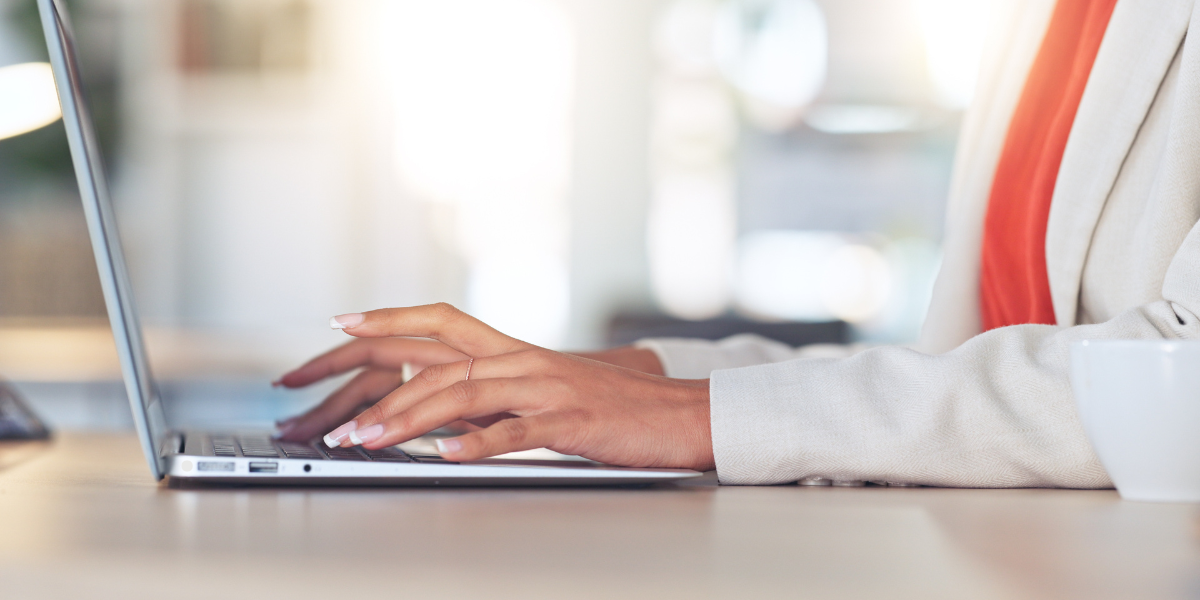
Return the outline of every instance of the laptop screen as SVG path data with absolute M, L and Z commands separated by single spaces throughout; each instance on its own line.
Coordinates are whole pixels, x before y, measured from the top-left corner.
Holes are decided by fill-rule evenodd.
M 148 462 L 156 478 L 161 479 L 163 475 L 162 455 L 167 437 L 167 429 L 160 400 L 149 371 L 142 335 L 134 307 L 132 295 L 96 136 L 83 90 L 74 37 L 65 5 L 61 0 L 37 0 L 52 66 L 73 162 L 110 321 L 136 428 Z

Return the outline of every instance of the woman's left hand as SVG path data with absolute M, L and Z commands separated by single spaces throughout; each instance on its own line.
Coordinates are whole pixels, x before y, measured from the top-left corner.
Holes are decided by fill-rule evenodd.
M 349 446 L 358 443 L 371 450 L 404 442 L 460 419 L 488 426 L 482 430 L 439 441 L 439 450 L 446 460 L 468 461 L 520 450 L 545 448 L 610 464 L 638 467 L 673 467 L 707 470 L 714 468 L 709 412 L 708 381 L 671 379 L 545 349 L 508 337 L 448 304 L 386 309 L 336 317 L 346 333 L 361 338 L 400 336 L 433 338 L 473 359 L 430 366 L 357 417 L 326 435 L 327 442 Z

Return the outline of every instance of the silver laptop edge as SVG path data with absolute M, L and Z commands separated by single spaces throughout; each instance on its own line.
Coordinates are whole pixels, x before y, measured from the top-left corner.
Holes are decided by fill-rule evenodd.
M 157 481 L 167 475 L 184 479 L 272 484 L 498 485 L 541 484 L 632 484 L 691 478 L 701 473 L 679 469 L 639 469 L 612 467 L 589 462 L 490 460 L 461 464 L 323 460 L 287 458 L 216 457 L 208 439 L 170 432 L 158 392 L 151 375 L 99 150 L 83 90 L 70 18 L 61 0 L 37 0 L 39 8 L 67 136 L 110 321 L 137 433 L 150 469 Z
M 166 436 L 166 427 L 161 404 L 153 387 L 145 354 L 141 332 L 134 307 L 124 259 L 111 206 L 97 139 L 83 94 L 73 33 L 68 15 L 60 0 L 37 0 L 54 75 L 70 149 L 111 325 L 133 414 L 134 423 L 148 463 L 156 479 L 164 477 L 165 464 L 160 451 Z

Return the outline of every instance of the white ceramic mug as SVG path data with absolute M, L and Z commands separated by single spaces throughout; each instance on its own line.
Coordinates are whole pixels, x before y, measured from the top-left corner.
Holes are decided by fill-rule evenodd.
M 1123 498 L 1150 501 L 1200 502 L 1200 342 L 1149 340 L 1091 340 L 1075 343 L 1071 350 L 1071 381 L 1084 428 L 1093 447 Z

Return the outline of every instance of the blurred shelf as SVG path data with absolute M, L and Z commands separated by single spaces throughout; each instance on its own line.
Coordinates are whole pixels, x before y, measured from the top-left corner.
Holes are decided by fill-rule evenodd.
M 273 378 L 337 344 L 345 342 L 347 337 L 339 333 L 317 330 L 309 332 L 272 331 L 252 332 L 146 328 L 146 341 L 154 374 L 164 379 L 200 379 L 223 378 L 248 379 Z M 33 382 L 75 382 L 118 381 L 122 376 L 111 331 L 105 323 L 80 323 L 48 326 L 28 325 L 0 325 L 0 376 L 11 380 Z
M 269 427 L 274 419 L 304 410 L 338 387 L 346 378 L 337 377 L 300 391 L 270 387 L 270 380 L 345 339 L 343 334 L 318 330 L 305 333 L 176 330 L 149 328 L 146 333 L 152 369 L 165 405 L 168 420 L 173 426 L 214 427 L 234 424 L 258 428 Z M 55 325 L 0 323 L 0 378 L 10 380 L 38 415 L 56 430 L 124 431 L 133 427 L 112 333 L 106 323 L 82 321 Z
M 849 342 L 849 329 L 847 324 L 841 321 L 819 322 L 766 322 L 731 316 L 695 321 L 680 319 L 658 314 L 619 314 L 610 319 L 607 334 L 609 343 L 614 346 L 629 344 L 639 339 L 654 337 L 693 338 L 716 340 L 743 333 L 755 334 L 796 347 L 812 344 L 840 344 Z

